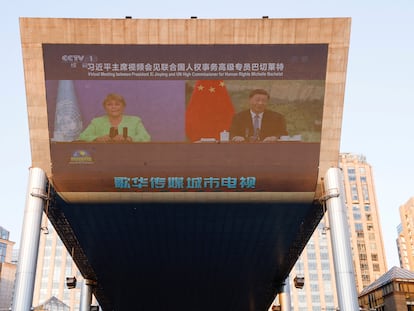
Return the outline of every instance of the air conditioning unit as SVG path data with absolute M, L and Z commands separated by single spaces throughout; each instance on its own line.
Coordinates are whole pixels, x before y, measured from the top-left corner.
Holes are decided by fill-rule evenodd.
M 294 284 L 296 288 L 301 289 L 303 288 L 305 281 L 305 280 L 304 276 L 296 276 L 294 279 Z
M 66 277 L 66 285 L 68 289 L 71 289 L 76 288 L 77 281 L 75 276 L 71 277 Z

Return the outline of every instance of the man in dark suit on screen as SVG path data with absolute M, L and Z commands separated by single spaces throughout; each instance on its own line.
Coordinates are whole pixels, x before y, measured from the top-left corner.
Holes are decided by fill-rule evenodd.
M 240 112 L 234 116 L 232 122 L 230 130 L 231 140 L 235 142 L 257 142 L 255 141 L 270 142 L 277 141 L 282 136 L 288 135 L 286 127 L 286 122 L 284 116 L 279 113 L 266 109 L 266 107 L 270 97 L 268 92 L 263 89 L 254 89 L 249 95 L 249 103 L 250 109 L 245 111 Z

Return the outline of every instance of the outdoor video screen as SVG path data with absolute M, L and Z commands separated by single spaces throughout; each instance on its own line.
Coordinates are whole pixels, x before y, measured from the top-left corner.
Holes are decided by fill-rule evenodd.
M 290 192 L 315 190 L 320 147 L 328 48 L 327 44 L 241 45 L 137 45 L 43 44 L 43 51 L 48 119 L 50 137 L 53 181 L 57 191 L 162 192 L 204 192 L 208 191 L 233 192 Z

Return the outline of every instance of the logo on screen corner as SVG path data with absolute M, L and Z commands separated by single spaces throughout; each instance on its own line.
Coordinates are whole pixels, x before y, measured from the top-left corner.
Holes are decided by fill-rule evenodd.
M 93 158 L 92 157 L 88 151 L 84 150 L 78 150 L 73 152 L 70 158 L 69 164 L 93 164 L 94 162 Z
M 83 55 L 71 54 L 73 55 L 66 54 L 68 55 L 63 55 L 61 58 L 64 63 L 81 63 L 96 62 L 97 60 L 97 56 L 95 55 Z

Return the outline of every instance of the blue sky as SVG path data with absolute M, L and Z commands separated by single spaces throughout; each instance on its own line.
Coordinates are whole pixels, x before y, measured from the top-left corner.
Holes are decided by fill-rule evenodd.
M 265 16 L 279 18 L 352 17 L 352 23 L 341 142 L 341 152 L 350 152 L 364 155 L 373 167 L 377 197 L 385 246 L 389 268 L 399 264 L 395 240 L 397 236 L 396 227 L 400 222 L 398 208 L 414 195 L 414 168 L 412 164 L 414 157 L 413 123 L 414 109 L 414 1 L 410 0 L 379 1 L 327 1 L 298 0 L 286 1 L 257 0 L 253 2 L 225 1 L 214 0 L 199 2 L 185 0 L 167 1 L 156 0 L 143 2 L 120 0 L 116 2 L 92 1 L 44 1 L 15 0 L 2 4 L 4 14 L 0 22 L 2 72 L 0 76 L 0 85 L 3 96 L 2 110 L 5 114 L 1 123 L 3 146 L 0 158 L 2 177 L 0 181 L 1 200 L 0 209 L 0 225 L 11 231 L 11 239 L 19 245 L 28 179 L 28 170 L 31 163 L 23 68 L 20 42 L 19 17 L 88 18 L 123 18 L 128 15 L 137 18 L 188 18 L 193 15 L 202 18 L 259 18 Z

